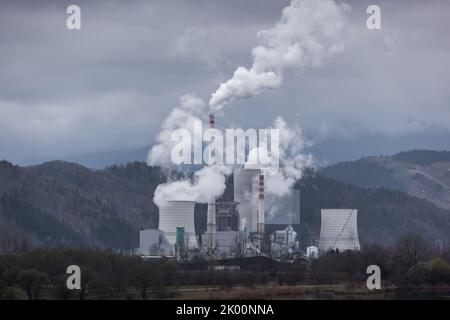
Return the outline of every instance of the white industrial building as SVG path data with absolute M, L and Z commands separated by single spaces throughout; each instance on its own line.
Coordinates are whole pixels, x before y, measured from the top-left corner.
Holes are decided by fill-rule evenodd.
M 273 238 L 271 242 L 271 251 L 273 256 L 279 256 L 285 254 L 291 253 L 299 249 L 299 243 L 297 240 L 297 234 L 291 225 L 289 225 L 283 230 L 276 230 L 273 234 Z
M 306 257 L 311 260 L 311 259 L 315 259 L 318 258 L 319 251 L 318 247 L 314 246 L 308 246 L 306 249 Z
M 175 245 L 177 241 L 177 228 L 184 228 L 184 236 L 189 248 L 198 248 L 197 239 L 195 233 L 194 211 L 195 207 L 195 201 L 170 201 L 165 205 L 160 207 L 159 218 L 159 229 L 164 232 L 165 237 L 170 245 Z
M 360 250 L 357 223 L 357 209 L 321 209 L 321 226 L 319 242 L 319 251 L 321 254 L 330 250 L 338 250 L 341 252 L 347 250 Z

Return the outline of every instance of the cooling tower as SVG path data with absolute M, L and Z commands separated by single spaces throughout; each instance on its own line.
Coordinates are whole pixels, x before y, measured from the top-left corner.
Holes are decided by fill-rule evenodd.
M 319 243 L 319 252 L 323 253 L 331 249 L 335 250 L 337 249 L 341 252 L 347 250 L 360 250 L 357 225 L 357 209 L 321 209 L 321 227 Z
M 257 232 L 257 227 L 258 201 L 259 179 L 260 170 L 256 169 L 245 169 L 241 168 L 235 170 L 233 174 L 234 180 L 234 200 L 239 203 L 237 207 L 240 216 L 241 224 L 241 232 L 245 227 L 248 232 Z
M 159 210 L 159 229 L 164 232 L 166 238 L 171 245 L 175 245 L 177 238 L 177 227 L 184 227 L 185 234 L 189 247 L 197 247 L 195 232 L 194 214 L 195 202 L 191 201 L 169 201 L 165 206 L 161 206 Z

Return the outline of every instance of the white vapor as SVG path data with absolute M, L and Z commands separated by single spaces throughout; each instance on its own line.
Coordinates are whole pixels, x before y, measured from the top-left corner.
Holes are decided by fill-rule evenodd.
M 265 180 L 265 199 L 268 216 L 272 218 L 278 212 L 279 208 L 278 203 L 283 200 L 283 197 L 288 196 L 295 184 L 302 176 L 305 168 L 313 166 L 314 163 L 312 155 L 303 153 L 305 147 L 310 143 L 303 137 L 301 128 L 297 126 L 293 127 L 289 127 L 282 117 L 277 117 L 273 124 L 273 128 L 278 129 L 280 137 L 280 168 L 275 172 L 267 172 Z
M 188 94 L 180 97 L 180 106 L 173 109 L 162 125 L 161 131 L 156 138 L 157 142 L 150 150 L 147 157 L 147 163 L 150 165 L 155 165 L 166 166 L 171 163 L 171 151 L 176 142 L 171 141 L 171 135 L 174 130 L 183 128 L 189 131 L 193 137 L 194 134 L 193 129 L 195 121 L 200 121 L 200 118 L 205 105 L 204 101 L 200 98 L 192 94 Z M 202 137 L 195 137 L 198 138 L 202 139 Z
M 319 66 L 326 57 L 335 52 L 343 50 L 341 37 L 346 21 L 345 15 L 350 6 L 346 4 L 337 4 L 332 0 L 292 0 L 289 6 L 283 9 L 280 21 L 272 29 L 259 31 L 257 35 L 260 44 L 252 49 L 252 66 L 248 69 L 244 67 L 238 67 L 235 71 L 232 78 L 220 85 L 209 101 L 209 105 L 214 109 L 220 109 L 226 104 L 236 99 L 247 98 L 259 94 L 262 90 L 278 88 L 281 84 L 283 70 L 288 69 L 302 70 L 307 67 Z
M 188 179 L 176 181 L 171 181 L 158 185 L 155 191 L 153 201 L 159 207 L 164 206 L 168 201 L 179 200 L 202 202 L 206 202 L 213 197 L 217 197 L 223 194 L 225 190 L 226 184 L 225 186 L 226 175 L 230 174 L 231 170 L 229 167 L 223 166 L 206 166 L 195 172 L 192 180 Z
M 253 60 L 251 68 L 237 67 L 232 78 L 220 85 L 216 92 L 212 94 L 209 104 L 213 109 L 219 109 L 227 103 L 237 98 L 247 98 L 257 94 L 264 90 L 278 88 L 282 81 L 282 72 L 287 69 L 302 70 L 306 67 L 319 66 L 326 57 L 335 52 L 343 49 L 340 39 L 345 23 L 345 12 L 349 5 L 338 5 L 332 0 L 292 0 L 291 4 L 283 9 L 281 20 L 271 29 L 257 32 L 260 44 L 252 49 Z M 272 128 L 279 130 L 279 168 L 274 172 L 265 168 L 261 168 L 266 174 L 266 188 L 268 213 L 273 216 L 278 210 L 275 201 L 289 194 L 296 181 L 301 178 L 304 168 L 312 164 L 312 156 L 302 154 L 305 143 L 300 127 L 289 127 L 282 118 L 278 117 L 274 122 Z M 159 185 L 155 191 L 154 202 L 161 207 L 170 200 L 186 200 L 206 202 L 213 197 L 221 196 L 225 189 L 225 179 L 232 169 L 226 166 L 206 166 L 194 173 L 193 179 L 186 179 L 179 181 L 172 181 Z M 164 165 L 170 162 L 170 152 L 173 145 L 170 141 L 170 136 L 173 130 L 183 128 L 190 130 L 194 121 L 198 119 L 204 106 L 202 100 L 192 96 L 184 96 L 181 100 L 181 106 L 173 110 L 163 124 L 161 133 L 157 137 L 158 144 L 149 152 L 148 164 Z M 268 158 L 268 154 L 261 153 L 259 149 L 250 151 L 249 162 L 253 162 L 256 155 Z
M 158 186 L 155 191 L 153 201 L 159 207 L 164 206 L 168 201 L 175 200 L 180 200 L 206 202 L 213 197 L 218 197 L 224 192 L 226 175 L 230 174 L 231 169 L 225 166 L 206 166 L 195 172 L 192 178 L 185 178 L 181 180 L 170 180 Z M 157 143 L 151 149 L 148 154 L 147 161 L 147 165 L 158 165 L 164 167 L 171 166 L 172 162 L 171 157 L 171 151 L 175 143 L 180 143 L 171 141 L 171 135 L 173 131 L 182 128 L 188 130 L 194 139 L 199 139 L 203 140 L 203 136 L 194 137 L 193 126 L 194 128 L 194 121 L 200 121 L 204 110 L 205 104 L 202 99 L 191 94 L 180 97 L 180 106 L 173 109 L 162 125 L 161 131 L 157 137 Z M 187 140 L 186 143 L 191 143 Z

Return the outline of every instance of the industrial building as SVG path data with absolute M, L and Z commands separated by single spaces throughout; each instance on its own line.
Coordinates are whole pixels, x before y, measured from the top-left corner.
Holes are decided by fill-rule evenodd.
M 206 230 L 195 225 L 195 213 L 196 203 L 192 201 L 170 201 L 160 208 L 158 229 L 141 231 L 140 240 L 139 255 L 151 255 L 180 256 L 184 251 L 196 252 L 205 256 L 217 258 L 224 258 L 236 256 L 245 256 L 270 255 L 278 258 L 284 255 L 299 251 L 299 243 L 297 239 L 297 234 L 291 223 L 282 225 L 271 225 L 271 228 L 267 229 L 265 213 L 264 178 L 259 169 L 251 169 L 239 168 L 234 171 L 234 201 L 218 201 L 211 199 L 206 205 Z M 299 208 L 296 201 L 289 200 L 283 205 L 285 215 L 290 217 L 289 221 L 298 222 L 299 214 L 291 212 Z M 298 193 L 293 192 L 294 198 Z
M 159 228 L 163 233 L 169 244 L 173 246 L 177 243 L 177 227 L 183 227 L 184 231 L 185 241 L 188 248 L 198 248 L 197 238 L 195 232 L 194 212 L 195 202 L 191 201 L 170 201 L 165 206 L 160 207 L 159 222 Z M 178 233 L 182 232 L 179 228 Z
M 240 222 L 239 215 L 237 208 L 237 202 L 233 201 L 234 202 L 216 202 L 216 220 L 217 232 L 228 231 L 239 231 Z
M 347 250 L 360 250 L 360 246 L 358 234 L 357 221 L 357 209 L 321 209 L 321 226 L 318 250 L 320 254 L 324 253 L 330 250 L 338 250 L 341 252 Z
M 143 230 L 140 234 L 139 254 L 146 256 L 175 256 L 182 259 L 198 255 L 212 259 L 235 257 L 265 256 L 277 259 L 289 258 L 300 253 L 300 246 L 298 238 L 300 219 L 300 195 L 299 190 L 292 189 L 290 193 L 281 198 L 273 199 L 265 196 L 265 178 L 263 170 L 252 168 L 240 167 L 233 170 L 233 201 L 218 201 L 214 196 L 202 204 L 197 204 L 193 201 L 170 201 L 159 209 L 159 228 L 152 230 Z M 359 243 L 357 227 L 357 209 L 322 209 L 321 230 L 318 248 L 309 246 L 306 253 L 307 257 L 316 257 L 318 253 L 325 252 L 331 249 L 346 250 L 359 250 Z M 271 207 L 276 206 L 278 219 L 267 221 L 265 206 Z M 215 118 L 212 112 L 209 116 L 209 128 L 215 128 Z M 213 148 L 208 157 L 209 166 L 215 166 Z M 195 217 L 196 208 L 202 208 L 201 219 Z M 204 224 L 206 219 L 206 229 Z
M 308 246 L 306 249 L 306 257 L 311 260 L 314 259 L 318 258 L 319 252 L 318 247 L 314 246 Z
M 293 227 L 290 225 L 283 230 L 276 230 L 271 236 L 272 238 L 270 242 L 271 244 L 271 253 L 273 257 L 280 257 L 284 255 L 291 254 L 299 250 L 299 243 L 297 240 L 297 232 L 294 231 Z

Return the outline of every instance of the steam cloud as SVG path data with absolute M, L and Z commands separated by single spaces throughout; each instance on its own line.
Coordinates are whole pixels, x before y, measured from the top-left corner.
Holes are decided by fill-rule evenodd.
M 172 110 L 168 117 L 165 120 L 162 125 L 161 131 L 156 138 L 157 144 L 154 145 L 149 152 L 147 158 L 147 163 L 150 165 L 156 165 L 165 166 L 171 162 L 171 151 L 175 143 L 176 142 L 171 141 L 171 135 L 174 130 L 183 128 L 191 132 L 192 137 L 194 134 L 193 129 L 195 121 L 200 121 L 200 118 L 205 105 L 204 101 L 200 98 L 192 94 L 188 94 L 180 97 L 180 105 Z M 198 138 L 202 139 L 202 137 L 194 137 Z
M 180 200 L 206 202 L 213 197 L 218 197 L 225 191 L 225 176 L 231 173 L 231 169 L 225 166 L 212 166 L 210 167 L 205 167 L 195 172 L 192 179 L 187 178 L 182 180 L 171 180 L 158 186 L 155 191 L 153 201 L 159 207 L 164 206 L 168 201 L 175 200 Z M 194 121 L 201 121 L 201 116 L 204 112 L 205 103 L 202 99 L 192 94 L 181 96 L 179 106 L 173 109 L 162 125 L 161 131 L 157 137 L 157 143 L 151 149 L 148 154 L 147 161 L 147 165 L 157 165 L 165 167 L 172 163 L 171 156 L 171 151 L 175 143 L 171 139 L 171 135 L 174 130 L 182 128 L 190 131 L 192 136 L 194 135 L 193 128 Z M 201 136 L 195 138 L 204 139 Z
M 250 69 L 239 67 L 235 70 L 232 78 L 220 85 L 209 101 L 210 107 L 217 110 L 235 99 L 251 97 L 265 90 L 278 88 L 282 82 L 282 72 L 287 69 L 303 71 L 306 67 L 320 66 L 326 57 L 335 52 L 343 50 L 340 39 L 345 23 L 345 13 L 349 8 L 347 4 L 338 5 L 332 0 L 293 0 L 290 5 L 283 9 L 281 20 L 271 29 L 257 32 L 261 44 L 252 49 L 253 62 Z M 266 173 L 266 200 L 269 216 L 273 216 L 278 210 L 276 201 L 289 193 L 292 186 L 302 175 L 304 167 L 312 165 L 312 156 L 302 154 L 306 142 L 299 127 L 289 127 L 282 117 L 277 117 L 271 127 L 279 130 L 280 140 L 280 168 L 274 172 L 268 168 L 260 167 Z M 160 207 L 172 200 L 185 200 L 206 202 L 213 197 L 219 197 L 225 190 L 225 177 L 231 173 L 231 167 L 222 165 L 206 166 L 194 173 L 193 178 L 167 182 L 158 186 L 155 191 L 154 202 Z M 171 140 L 171 133 L 176 129 L 183 128 L 192 131 L 194 121 L 200 120 L 205 105 L 202 99 L 192 95 L 186 95 L 180 98 L 180 106 L 174 109 L 163 123 L 161 132 L 157 137 L 157 144 L 150 150 L 147 160 L 148 164 L 165 166 L 170 163 L 171 150 L 174 144 Z M 253 163 L 256 156 L 268 159 L 269 155 L 258 148 L 249 152 L 249 162 Z
M 293 0 L 289 5 L 283 9 L 280 21 L 272 29 L 259 31 L 257 35 L 260 44 L 252 49 L 253 62 L 251 68 L 239 67 L 235 70 L 232 78 L 220 85 L 209 101 L 209 105 L 214 109 L 220 109 L 226 104 L 236 99 L 247 98 L 258 94 L 264 90 L 278 88 L 282 81 L 282 72 L 287 69 L 292 69 L 301 71 L 308 67 L 320 66 L 325 58 L 331 54 L 343 50 L 341 35 L 346 22 L 345 13 L 351 8 L 346 4 L 337 4 L 332 0 Z
M 271 128 L 279 130 L 280 144 L 279 148 L 280 166 L 275 171 L 273 168 L 261 166 L 260 168 L 265 176 L 265 203 L 268 217 L 273 218 L 280 209 L 279 202 L 288 200 L 285 198 L 289 196 L 295 183 L 302 177 L 304 168 L 312 166 L 314 162 L 312 155 L 304 153 L 304 148 L 310 144 L 303 136 L 302 130 L 298 125 L 291 127 L 286 122 L 280 115 L 275 120 Z M 249 160 L 252 152 L 251 150 L 249 154 Z
M 225 190 L 225 176 L 231 173 L 231 169 L 225 166 L 206 166 L 194 173 L 194 176 L 192 180 L 169 181 L 168 183 L 161 184 L 156 188 L 153 201 L 159 207 L 164 206 L 168 201 L 175 200 L 181 200 L 201 202 L 206 202 L 212 198 L 220 196 Z
M 272 127 L 279 130 L 280 140 L 280 169 L 274 174 L 267 174 L 266 193 L 281 197 L 287 194 L 296 181 L 301 178 L 304 168 L 313 165 L 313 160 L 311 154 L 304 154 L 303 149 L 308 145 L 302 134 L 302 130 L 299 126 L 291 127 L 286 123 L 282 117 L 277 117 Z

